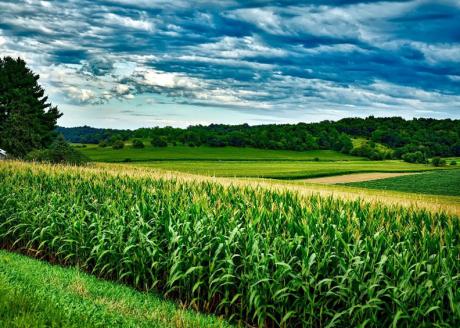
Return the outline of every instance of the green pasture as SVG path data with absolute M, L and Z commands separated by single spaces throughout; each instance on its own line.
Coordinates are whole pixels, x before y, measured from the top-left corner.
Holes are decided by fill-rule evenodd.
M 232 147 L 208 147 L 204 146 L 200 147 L 179 146 L 169 147 L 154 147 L 146 143 L 145 149 L 136 149 L 127 143 L 123 149 L 117 150 L 110 147 L 102 148 L 96 145 L 87 145 L 79 150 L 94 161 L 103 162 L 146 161 L 197 160 L 195 161 L 204 160 L 246 161 L 264 161 L 268 160 L 287 161 L 312 161 L 316 160 L 325 161 L 348 161 L 365 160 L 362 158 L 344 154 L 331 150 L 315 150 L 302 152 L 285 150 L 274 150 L 250 148 Z
M 225 177 L 256 177 L 286 179 L 298 179 L 354 173 L 373 172 L 418 172 L 434 170 L 438 168 L 427 165 L 406 163 L 401 161 L 341 161 L 331 162 L 269 161 L 260 162 L 256 161 L 159 161 L 157 162 L 152 162 L 132 163 L 138 166 L 162 169 L 203 175 Z
M 405 176 L 361 182 L 351 183 L 345 185 L 373 189 L 392 190 L 415 193 L 428 194 L 446 195 L 455 196 L 460 196 L 460 169 L 454 170 L 445 170 Z

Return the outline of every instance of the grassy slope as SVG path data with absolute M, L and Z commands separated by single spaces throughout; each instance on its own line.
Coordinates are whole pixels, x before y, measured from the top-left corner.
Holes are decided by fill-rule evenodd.
M 96 279 L 73 268 L 64 268 L 57 266 L 52 266 L 46 263 L 20 255 L 0 250 L 0 327 L 7 327 L 228 327 L 227 323 L 217 318 L 179 309 L 172 302 L 161 300 L 152 294 L 138 292 L 125 286 Z
M 313 161 L 316 157 L 322 160 L 332 161 L 339 160 L 347 161 L 362 160 L 364 159 L 330 150 L 319 150 L 302 152 L 283 150 L 270 150 L 250 148 L 226 147 L 194 147 L 182 146 L 159 148 L 153 147 L 149 145 L 142 149 L 135 149 L 128 145 L 124 148 L 120 150 L 114 150 L 110 147 L 105 148 L 101 148 L 95 145 L 87 145 L 87 148 L 78 148 L 81 151 L 94 161 L 107 162 L 121 162 L 128 158 L 133 161 L 152 161 L 175 160 L 230 160 L 243 161 L 250 160 L 254 161 L 261 160 L 294 161 Z
M 393 190 L 426 194 L 436 194 L 443 195 L 460 196 L 460 169 L 455 170 L 451 170 L 431 172 L 421 174 L 397 177 L 363 182 L 350 183 L 346 185 L 352 186 L 375 189 Z
M 353 140 L 352 138 L 353 146 L 355 147 L 359 147 L 364 145 L 365 144 L 371 142 L 367 139 L 363 138 L 354 138 Z M 380 151 L 386 152 L 387 151 L 391 151 L 391 148 L 388 147 L 383 144 L 379 143 L 375 143 L 375 148 Z
M 435 167 L 427 165 L 415 164 L 411 164 L 400 161 L 348 161 L 326 162 L 309 162 L 263 161 L 265 162 L 249 161 L 242 162 L 236 161 L 209 161 L 205 162 L 195 161 L 164 161 L 161 162 L 137 163 L 133 165 L 139 165 L 144 167 L 157 168 L 182 172 L 205 175 L 224 177 L 254 177 L 296 179 L 335 175 L 362 172 L 414 172 L 437 169 Z
M 159 148 L 148 146 L 143 149 L 134 149 L 128 145 L 123 150 L 114 150 L 110 148 L 101 148 L 95 145 L 87 145 L 87 147 L 79 149 L 94 161 L 105 162 L 122 162 L 129 158 L 135 165 L 203 175 L 226 177 L 256 177 L 294 179 L 364 172 L 397 172 L 433 170 L 432 166 L 405 163 L 400 161 L 371 161 L 358 157 L 351 156 L 330 150 L 322 150 L 301 152 L 281 150 L 269 150 L 249 148 L 225 147 L 220 148 L 212 147 L 192 147 L 182 146 Z M 320 162 L 313 161 L 319 157 Z

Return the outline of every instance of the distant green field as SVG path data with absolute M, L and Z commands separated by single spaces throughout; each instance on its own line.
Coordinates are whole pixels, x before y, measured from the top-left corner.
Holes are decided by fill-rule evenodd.
M 103 281 L 81 272 L 74 268 L 64 268 L 16 254 L 0 250 L 0 327 L 137 327 L 230 327 L 226 322 L 215 317 L 179 309 L 174 303 L 164 300 L 152 293 L 143 293 L 119 284 Z
M 345 185 L 374 189 L 392 190 L 426 194 L 430 194 L 460 196 L 460 169 L 453 170 L 446 170 L 413 175 L 403 176 L 397 177 L 363 182 L 349 183 Z
M 122 162 L 128 159 L 134 162 L 138 161 L 185 160 L 202 160 L 251 161 L 264 161 L 268 160 L 285 161 L 312 161 L 316 158 L 322 161 L 347 161 L 366 160 L 359 157 L 347 155 L 342 153 L 330 150 L 320 150 L 297 152 L 299 151 L 277 150 L 271 150 L 251 148 L 231 147 L 196 147 L 180 146 L 159 148 L 148 145 L 142 149 L 135 149 L 128 145 L 124 148 L 120 150 L 115 150 L 110 147 L 102 148 L 95 145 L 87 145 L 87 147 L 78 149 L 92 160 L 102 162 Z
M 262 162 L 252 161 L 159 161 L 157 162 L 152 162 L 132 163 L 133 165 L 177 171 L 204 175 L 224 177 L 258 177 L 269 178 L 296 179 L 364 172 L 418 172 L 436 169 L 435 167 L 427 165 L 415 164 L 411 164 L 400 161 L 343 161 L 331 162 L 267 161 Z

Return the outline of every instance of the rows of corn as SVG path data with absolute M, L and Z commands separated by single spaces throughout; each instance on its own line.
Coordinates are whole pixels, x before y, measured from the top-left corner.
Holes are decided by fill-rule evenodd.
M 460 221 L 458 217 L 412 209 L 338 200 L 331 198 L 314 196 L 300 198 L 293 193 L 273 192 L 257 188 L 225 187 L 209 182 L 182 182 L 172 179 L 157 179 L 104 172 L 96 173 L 88 169 L 65 168 L 4 162 L 0 167 L 0 242 L 5 248 L 22 250 L 67 265 L 75 265 L 100 277 L 119 281 L 143 290 L 159 292 L 189 307 L 225 316 L 234 322 L 260 326 L 424 326 L 460 326 Z

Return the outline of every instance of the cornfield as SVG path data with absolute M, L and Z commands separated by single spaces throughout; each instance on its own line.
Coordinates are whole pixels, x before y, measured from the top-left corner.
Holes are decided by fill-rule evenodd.
M 174 179 L 139 177 L 127 174 L 97 173 L 87 169 L 5 162 L 0 165 L 0 242 L 4 248 L 20 250 L 66 265 L 74 265 L 99 277 L 118 281 L 142 290 L 158 292 L 189 307 L 223 316 L 235 323 L 265 327 L 284 326 L 294 327 L 373 326 L 460 326 L 460 218 L 440 213 L 435 214 L 413 208 L 394 207 L 318 196 L 301 197 L 294 193 L 235 186 L 226 187 L 210 182 L 179 181 Z

